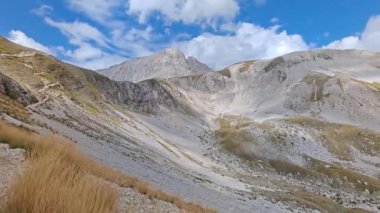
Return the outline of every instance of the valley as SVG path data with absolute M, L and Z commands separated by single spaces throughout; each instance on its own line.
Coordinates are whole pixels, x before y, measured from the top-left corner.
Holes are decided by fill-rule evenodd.
M 94 71 L 84 69 L 60 61 L 49 55 L 17 45 L 1 37 L 0 42 L 0 110 L 2 119 L 10 124 L 22 125 L 42 135 L 57 134 L 75 142 L 76 147 L 91 158 L 123 173 L 132 175 L 167 193 L 220 212 L 380 212 L 380 96 L 379 83 L 370 79 L 380 79 L 380 54 L 368 51 L 352 50 L 321 50 L 298 52 L 267 60 L 248 61 L 232 65 L 220 71 L 211 71 L 196 63 L 196 67 L 203 67 L 203 72 L 190 74 L 186 71 L 182 76 L 165 76 L 167 69 L 159 78 L 139 80 L 141 76 L 128 81 L 115 81 Z M 129 76 L 138 71 L 131 69 Z

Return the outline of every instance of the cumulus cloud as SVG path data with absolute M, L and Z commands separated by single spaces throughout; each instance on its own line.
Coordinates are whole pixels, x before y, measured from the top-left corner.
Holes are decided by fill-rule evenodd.
M 31 48 L 53 55 L 59 54 L 65 57 L 67 62 L 79 66 L 90 69 L 100 69 L 109 67 L 113 65 L 122 62 L 128 58 L 121 56 L 117 54 L 112 54 L 104 52 L 103 50 L 92 45 L 87 43 L 83 43 L 73 50 L 69 50 L 62 47 L 54 47 L 50 48 L 43 45 L 39 43 L 33 39 L 27 36 L 24 32 L 16 30 L 11 30 L 7 38 L 11 41 L 24 46 Z
M 47 24 L 60 30 L 60 32 L 68 38 L 70 44 L 76 47 L 72 49 L 61 47 L 57 47 L 55 48 L 59 54 L 64 59 L 68 62 L 85 68 L 92 69 L 100 69 L 108 67 L 116 63 L 120 63 L 121 61 L 126 60 L 126 57 L 118 54 L 110 45 L 111 41 L 100 31 L 95 27 L 87 23 L 83 22 L 76 21 L 70 22 L 59 22 L 52 19 L 48 17 L 43 18 Z M 116 52 L 114 53 L 108 53 L 110 52 Z
M 285 31 L 278 31 L 278 25 L 270 28 L 264 28 L 254 24 L 248 23 L 242 23 L 236 26 L 236 32 L 231 35 L 218 35 L 206 33 L 187 41 L 178 42 L 174 45 L 183 50 L 188 55 L 196 57 L 201 61 L 216 69 L 220 69 L 231 64 L 242 61 L 252 59 L 270 58 L 285 54 L 290 52 L 310 49 L 301 36 L 296 34 L 290 35 Z
M 170 0 L 172 1 L 164 0 L 129 0 L 128 4 L 128 8 L 127 13 L 133 15 L 137 15 L 140 23 L 145 23 L 148 17 L 154 13 L 157 12 L 163 16 L 170 21 L 178 22 L 182 22 L 187 24 L 192 23 L 200 23 L 204 22 L 208 24 L 212 24 L 219 19 L 231 20 L 235 17 L 239 10 L 239 6 L 236 0 L 218 0 L 217 4 L 214 0 Z
M 162 35 L 155 33 L 153 27 L 148 25 L 144 28 L 138 28 L 134 27 L 127 29 L 120 28 L 112 30 L 110 34 L 111 34 L 111 38 L 113 45 L 117 47 L 118 49 L 128 53 L 128 55 L 132 55 L 134 57 L 139 57 L 149 55 L 154 53 L 154 50 L 157 50 L 159 45 L 156 40 L 162 37 Z
M 356 36 L 350 36 L 343 38 L 344 39 L 334 41 L 327 45 L 321 48 L 338 49 L 365 49 L 375 51 L 380 51 L 380 15 L 378 16 L 374 16 L 369 19 L 363 32 Z
M 69 4 L 70 8 L 76 11 L 84 13 L 86 16 L 102 23 L 104 23 L 113 15 L 112 10 L 117 7 L 120 6 L 121 2 L 120 0 L 67 0 Z
M 44 52 L 49 54 L 54 55 L 52 50 L 49 48 L 36 41 L 32 38 L 28 37 L 24 32 L 17 30 L 12 30 L 9 32 L 8 39 L 11 41 L 18 44 L 34 49 Z
M 69 38 L 69 42 L 72 44 L 77 45 L 81 45 L 81 44 L 86 42 L 93 41 L 97 43 L 99 45 L 103 47 L 108 47 L 107 40 L 107 38 L 96 28 L 92 26 L 87 23 L 77 21 L 71 22 L 59 22 L 55 21 L 48 17 L 45 17 L 45 22 L 51 26 L 58 28 L 61 32 Z
M 75 65 L 89 69 L 94 70 L 102 69 L 107 68 L 113 65 L 118 64 L 128 59 L 124 57 L 116 54 L 110 54 L 102 52 L 100 56 L 92 58 L 89 58 L 85 60 L 79 60 L 75 58 L 71 58 L 68 62 Z
M 103 55 L 103 51 L 99 48 L 97 48 L 87 43 L 83 43 L 83 44 L 79 46 L 80 47 L 76 49 L 72 51 L 73 50 L 69 50 L 63 51 L 62 52 L 64 55 L 74 59 L 77 61 L 83 61 L 95 58 L 98 58 L 102 56 Z

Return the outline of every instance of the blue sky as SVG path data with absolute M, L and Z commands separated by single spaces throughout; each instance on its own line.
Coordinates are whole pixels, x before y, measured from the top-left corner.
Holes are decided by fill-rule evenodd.
M 103 68 L 128 59 L 148 55 L 169 47 L 179 48 L 187 55 L 193 56 L 217 70 L 232 63 L 250 59 L 269 58 L 294 51 L 321 48 L 348 49 L 354 48 L 380 51 L 380 0 L 374 0 L 209 0 L 49 0 L 2 0 L 0 10 L 0 34 L 17 43 L 44 51 L 68 62 L 91 69 Z

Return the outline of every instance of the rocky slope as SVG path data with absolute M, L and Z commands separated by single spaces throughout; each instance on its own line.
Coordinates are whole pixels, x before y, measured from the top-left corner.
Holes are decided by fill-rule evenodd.
M 114 80 L 119 81 L 126 81 L 137 82 L 142 81 L 148 79 L 162 79 L 174 77 L 195 75 L 210 71 L 212 70 L 204 64 L 201 63 L 194 58 L 190 57 L 186 58 L 184 54 L 180 51 L 175 49 L 167 49 L 154 55 L 131 60 L 122 63 L 118 65 L 115 65 L 107 69 L 101 70 L 98 72 Z
M 191 201 L 215 208 L 221 212 L 374 212 L 379 211 L 380 202 L 380 90 L 378 82 L 380 70 L 380 54 L 362 51 L 338 51 L 326 50 L 307 52 L 297 52 L 269 60 L 243 62 L 229 67 L 221 71 L 168 79 L 149 80 L 138 83 L 113 81 L 94 72 L 62 63 L 49 56 L 38 54 L 26 54 L 23 48 L 16 46 L 22 52 L 2 53 L 0 60 L 0 71 L 39 101 L 27 107 L 33 112 L 28 122 L 35 126 L 48 126 L 58 133 L 74 139 L 82 150 L 97 159 L 117 169 L 138 176 L 167 191 Z

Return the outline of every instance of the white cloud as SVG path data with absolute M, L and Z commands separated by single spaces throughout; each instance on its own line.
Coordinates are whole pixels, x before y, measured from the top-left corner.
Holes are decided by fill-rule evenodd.
M 278 32 L 278 25 L 271 28 L 265 28 L 249 23 L 241 23 L 236 28 L 236 32 L 232 35 L 218 35 L 205 33 L 188 41 L 179 42 L 174 45 L 183 50 L 188 55 L 194 56 L 203 62 L 214 68 L 219 69 L 237 62 L 251 59 L 270 58 L 285 54 L 290 52 L 310 49 L 310 46 L 306 44 L 301 36 L 296 34 L 290 35 L 285 31 Z
M 96 47 L 91 44 L 87 43 L 83 43 L 74 50 L 65 49 L 64 47 L 58 47 L 56 48 L 62 56 L 64 56 L 66 62 L 82 67 L 93 70 L 107 68 L 113 65 L 121 62 L 127 59 L 127 58 L 117 54 L 118 53 L 106 53 L 103 49 Z
M 40 43 L 36 42 L 33 38 L 28 37 L 24 32 L 17 30 L 11 30 L 9 33 L 8 39 L 13 42 L 27 47 L 41 51 L 49 54 L 54 55 L 52 50 L 49 48 L 45 46 Z
M 153 30 L 152 26 L 148 25 L 145 29 L 141 30 L 139 29 L 133 28 L 125 32 L 125 38 L 129 41 L 134 41 L 144 39 L 142 40 L 150 41 L 153 37 Z
M 113 45 L 117 47 L 118 49 L 131 55 L 135 57 L 139 57 L 148 55 L 153 54 L 155 50 L 160 49 L 156 47 L 159 45 L 155 41 L 163 35 L 155 33 L 152 26 L 148 25 L 144 29 L 140 29 L 133 27 L 129 29 L 125 29 L 121 28 L 111 31 L 111 38 Z
M 67 0 L 71 9 L 72 9 L 79 12 L 83 12 L 86 16 L 102 23 L 106 23 L 107 19 L 108 19 L 113 16 L 112 10 L 118 6 L 120 6 L 120 0 Z
M 338 49 L 365 49 L 375 51 L 380 51 L 380 14 L 379 16 L 375 16 L 370 18 L 366 25 L 366 26 L 364 30 L 360 35 L 354 36 L 349 36 L 344 38 L 340 40 L 334 41 L 327 45 L 321 48 Z
M 62 34 L 63 34 L 69 39 L 69 43 L 76 47 L 73 49 L 66 49 L 62 47 L 57 48 L 60 54 L 66 58 L 66 61 L 75 65 L 90 69 L 100 69 L 108 67 L 116 63 L 120 63 L 121 61 L 126 60 L 126 58 L 116 53 L 109 53 L 105 50 L 112 51 L 117 51 L 108 44 L 112 42 L 105 35 L 96 28 L 88 24 L 88 23 L 76 21 L 72 22 L 58 22 L 48 17 L 45 17 L 45 22 L 51 26 L 55 27 L 60 30 Z M 129 36 L 133 36 L 133 34 Z
M 21 31 L 15 30 L 11 30 L 7 38 L 11 41 L 27 47 L 31 48 L 53 55 L 59 54 L 67 58 L 66 62 L 79 66 L 90 69 L 100 69 L 109 67 L 113 65 L 121 62 L 128 59 L 124 57 L 117 54 L 110 54 L 105 52 L 101 49 L 87 43 L 82 43 L 76 49 L 72 50 L 68 50 L 61 46 L 49 48 L 39 43 L 33 39 L 29 37 Z
M 46 5 L 41 5 L 41 6 L 37 8 L 32 10 L 31 12 L 37 15 L 41 16 L 45 16 L 51 14 L 52 11 L 53 13 L 54 9 L 52 6 Z
M 102 50 L 91 45 L 87 43 L 83 43 L 81 46 L 73 51 L 71 50 L 67 50 L 63 52 L 62 53 L 66 56 L 76 60 L 77 61 L 83 61 L 91 59 L 100 57 L 103 55 L 103 51 Z
M 81 44 L 86 42 L 93 41 L 97 43 L 99 45 L 103 47 L 108 47 L 109 45 L 107 43 L 107 38 L 96 28 L 92 26 L 87 23 L 77 21 L 71 22 L 57 22 L 46 16 L 45 21 L 45 22 L 51 26 L 58 28 L 61 32 L 69 38 L 69 42 L 72 44 L 77 45 L 81 45 Z
M 276 17 L 272 17 L 274 18 L 271 18 L 270 23 L 275 24 L 279 22 L 280 20 L 280 19 Z
M 258 6 L 262 6 L 266 4 L 267 2 L 267 0 L 254 0 L 255 5 Z
M 219 19 L 231 20 L 235 17 L 239 10 L 239 6 L 235 0 L 218 0 L 217 4 L 214 0 L 169 0 L 129 0 L 128 5 L 128 14 L 137 15 L 140 23 L 145 23 L 148 17 L 154 12 L 158 12 L 170 21 L 180 22 L 181 21 L 187 24 L 194 23 L 203 23 L 212 24 Z
M 98 57 L 86 59 L 87 60 L 77 60 L 74 58 L 68 61 L 69 63 L 82 67 L 93 70 L 102 69 L 107 68 L 113 65 L 118 64 L 128 59 L 124 57 L 116 54 L 108 54 L 104 53 Z

